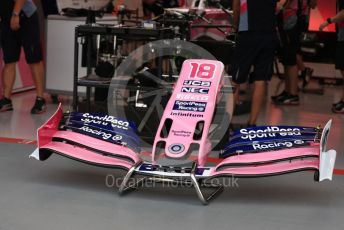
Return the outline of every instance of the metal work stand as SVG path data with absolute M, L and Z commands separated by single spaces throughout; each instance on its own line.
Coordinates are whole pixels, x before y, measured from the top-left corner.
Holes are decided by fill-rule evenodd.
M 110 80 L 107 82 L 88 81 L 84 81 L 78 78 L 79 68 L 79 47 L 82 40 L 92 45 L 92 37 L 99 35 L 104 35 L 115 36 L 117 39 L 135 41 L 153 41 L 163 39 L 170 39 L 174 37 L 174 33 L 171 29 L 167 28 L 155 29 L 146 29 L 138 27 L 118 27 L 106 25 L 83 25 L 75 28 L 74 49 L 74 82 L 73 89 L 73 110 L 76 111 L 78 110 L 78 87 L 86 87 L 86 96 L 87 110 L 90 111 L 91 105 L 91 89 L 95 87 L 108 88 L 110 84 Z M 92 69 L 91 57 L 92 51 L 92 46 L 88 44 L 87 50 L 87 76 L 91 75 Z M 162 76 L 162 60 L 158 60 L 158 76 Z
M 119 194 L 122 195 L 127 192 L 142 186 L 143 183 L 147 181 L 153 181 L 162 183 L 167 182 L 174 182 L 180 185 L 188 185 L 191 183 L 195 189 L 198 197 L 203 205 L 207 205 L 213 199 L 221 193 L 224 189 L 223 185 L 219 185 L 210 183 L 203 183 L 202 179 L 197 179 L 195 173 L 197 168 L 197 164 L 193 163 L 191 171 L 189 177 L 181 178 L 176 179 L 171 177 L 158 177 L 146 176 L 129 185 L 129 180 L 134 178 L 136 170 L 140 165 L 140 163 L 131 168 L 126 175 L 123 180 L 120 186 L 119 190 Z M 202 190 L 203 189 L 213 189 L 210 195 L 206 196 Z

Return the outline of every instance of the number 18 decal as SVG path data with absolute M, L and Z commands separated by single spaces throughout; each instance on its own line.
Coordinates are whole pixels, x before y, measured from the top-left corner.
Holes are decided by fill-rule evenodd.
M 215 71 L 216 67 L 214 64 L 208 64 L 190 63 L 192 68 L 191 71 L 190 78 L 210 79 L 212 79 L 214 76 Z

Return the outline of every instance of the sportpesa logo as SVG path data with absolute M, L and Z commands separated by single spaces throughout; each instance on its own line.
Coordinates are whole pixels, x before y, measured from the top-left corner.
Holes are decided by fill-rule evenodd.
M 253 130 L 241 129 L 240 132 L 242 134 L 240 138 L 245 140 L 248 139 L 252 141 L 253 140 L 261 138 L 285 137 L 290 136 L 301 136 L 301 130 L 298 128 L 288 128 L 270 127 L 266 127 L 266 129 L 262 130 L 263 129 Z

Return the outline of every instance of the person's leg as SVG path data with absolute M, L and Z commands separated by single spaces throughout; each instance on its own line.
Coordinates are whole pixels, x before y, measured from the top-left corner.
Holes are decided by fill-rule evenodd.
M 288 74 L 289 84 L 289 88 L 288 92 L 292 95 L 298 95 L 298 69 L 297 65 L 292 65 L 294 66 L 288 66 Z
M 2 72 L 3 88 L 3 93 L 5 98 L 10 99 L 11 97 L 14 84 L 15 80 L 16 72 L 16 62 L 12 63 L 5 64 Z
M 342 114 L 344 114 L 344 83 L 342 86 L 342 96 L 340 101 L 339 102 L 332 105 L 332 112 Z M 342 74 L 344 80 L 344 70 L 341 70 L 341 74 Z
M 30 67 L 31 73 L 35 84 L 38 97 L 43 97 L 44 91 L 44 68 L 42 60 L 42 53 L 40 39 L 40 32 L 38 14 L 36 13 L 29 18 L 23 17 L 21 23 L 21 36 L 23 47 L 25 52 L 26 60 Z
M 342 75 L 344 81 L 344 41 L 339 41 L 338 43 L 337 41 L 336 52 L 335 65 L 336 69 L 340 70 L 340 71 Z M 333 104 L 331 105 L 336 108 L 337 104 L 341 104 L 341 102 L 344 102 L 344 83 L 343 85 L 343 89 L 342 93 L 341 100 L 338 100 L 340 101 Z
M 273 100 L 274 103 L 278 105 L 297 105 L 299 104 L 298 87 L 298 69 L 297 65 L 291 65 L 285 67 L 286 75 L 286 88 L 285 93 Z
M 34 63 L 29 64 L 31 69 L 32 76 L 35 83 L 37 95 L 35 103 L 31 110 L 31 113 L 34 114 L 40 114 L 46 112 L 47 106 L 46 108 L 46 103 L 44 97 L 44 68 L 43 63 L 41 60 L 40 62 Z
M 248 124 L 251 125 L 255 125 L 257 122 L 258 117 L 261 110 L 262 105 L 264 100 L 266 87 L 266 81 L 255 81 L 254 85 L 254 89 L 252 97 L 252 102 L 250 118 Z
M 232 81 L 231 83 L 234 90 L 234 94 L 232 95 L 228 95 L 226 106 L 226 110 L 228 114 L 230 114 L 234 113 L 236 107 L 239 100 L 240 90 L 240 84 L 237 84 Z
M 276 95 L 272 96 L 271 97 L 272 102 L 278 101 L 279 99 L 284 97 L 289 94 L 288 92 L 290 88 L 290 82 L 288 78 L 288 73 L 287 75 L 288 70 L 286 66 L 284 66 L 284 84 L 285 82 L 284 88 L 282 92 Z
M 237 106 L 240 100 L 240 84 L 247 82 L 248 77 L 250 69 L 254 60 L 256 53 L 257 53 L 255 43 L 255 36 L 250 33 L 245 33 L 238 34 L 237 42 L 233 57 L 233 62 L 231 67 L 230 74 L 232 77 L 232 83 L 235 88 L 234 99 L 234 107 Z
M 296 58 L 298 70 L 302 72 L 303 70 L 304 72 L 306 68 L 303 61 L 303 58 L 301 54 L 297 54 Z
M 2 72 L 3 92 L 3 96 L 0 100 L 0 112 L 4 112 L 13 110 L 13 107 L 12 102 L 10 98 L 11 98 L 12 91 L 15 79 L 15 69 L 16 63 L 12 63 L 8 64 L 5 64 L 5 65 Z
M 249 120 L 247 125 L 256 125 L 258 117 L 262 108 L 263 103 L 266 95 L 267 82 L 271 80 L 273 73 L 273 64 L 275 56 L 275 52 L 276 46 L 274 46 L 277 42 L 276 34 L 272 33 L 273 34 L 266 33 L 268 34 L 261 34 L 260 37 L 259 48 L 258 46 L 259 52 L 255 60 L 254 67 L 254 88 L 252 98 L 251 112 Z
M 289 67 L 290 57 L 291 43 L 290 36 L 290 32 L 287 30 L 281 30 L 280 33 L 280 38 L 282 42 L 281 53 L 281 62 L 283 63 L 284 69 L 284 79 L 285 87 L 283 91 L 279 94 L 271 97 L 272 101 L 275 102 L 285 97 L 289 94 L 290 90 L 291 86 L 290 88 L 289 70 L 288 65 Z
M 231 83 L 234 89 L 234 103 L 235 105 L 239 103 L 240 101 L 240 84 L 237 84 L 233 82 Z
M 30 67 L 33 79 L 35 83 L 37 94 L 36 100 L 34 105 L 31 110 L 31 114 L 40 114 L 46 112 L 46 104 L 44 98 L 43 99 L 44 93 L 44 68 L 42 60 L 43 59 L 42 54 L 40 39 L 40 35 L 39 20 L 37 12 L 29 18 L 24 17 L 21 22 L 21 35 L 23 47 L 25 52 L 26 60 Z
M 298 93 L 298 61 L 299 39 L 299 35 L 298 30 L 296 28 L 289 30 L 287 33 L 289 44 L 288 42 L 287 56 L 285 61 L 285 65 L 287 66 L 288 71 L 287 71 L 289 83 L 288 93 L 292 95 L 297 95 Z
M 290 83 L 290 81 L 289 74 L 290 76 L 289 71 L 289 66 L 284 65 L 284 69 L 285 73 L 284 72 L 285 81 L 284 79 L 285 83 L 285 89 L 284 91 L 288 93 L 290 93 L 291 88 Z
M 16 62 L 12 62 L 14 63 L 5 63 L 2 72 L 3 92 L 3 96 L 0 100 L 0 112 L 12 111 L 13 107 L 11 99 L 12 92 L 15 80 L 16 73 L 15 68 L 16 70 Z
M 344 103 L 344 84 L 343 82 L 342 86 L 343 91 L 342 92 L 342 100 Z M 343 80 L 344 82 L 344 70 L 341 70 L 342 78 L 343 76 Z
M 285 67 L 285 72 L 286 78 L 285 76 L 286 82 L 285 80 L 286 88 L 286 93 L 272 101 L 279 105 L 299 105 L 298 90 L 298 68 L 297 63 L 298 41 L 299 37 L 296 28 L 290 30 L 284 31 L 285 35 L 284 44 L 285 44 L 283 58 L 283 63 Z
M 16 64 L 19 60 L 21 48 L 21 41 L 19 32 L 11 30 L 10 25 L 9 27 L 9 22 L 2 22 L 0 28 L 2 33 L 1 40 L 3 55 L 4 62 L 5 64 L 2 71 L 3 93 L 5 98 L 9 99 L 11 98 L 12 90 L 14 85 L 16 73 Z
M 303 61 L 303 57 L 300 53 L 300 50 L 296 57 L 297 65 L 299 71 L 301 72 L 300 77 L 301 78 L 303 82 L 302 87 L 305 88 L 312 77 L 314 71 L 315 70 L 309 67 L 306 67 Z
M 301 46 L 300 42 L 301 32 L 297 25 L 290 33 L 290 43 L 291 47 L 289 73 L 290 84 L 290 88 L 289 93 L 293 96 L 294 96 L 298 95 L 298 91 L 299 69 L 304 70 L 305 68 L 301 54 L 300 56 Z
M 36 88 L 37 96 L 43 98 L 44 94 L 44 69 L 43 62 L 40 62 L 36 63 L 30 64 L 30 67 L 32 75 Z

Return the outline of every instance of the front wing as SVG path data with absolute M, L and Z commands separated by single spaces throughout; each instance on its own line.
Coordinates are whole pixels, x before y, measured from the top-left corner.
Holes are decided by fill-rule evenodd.
M 38 149 L 30 156 L 38 160 L 43 161 L 48 159 L 53 153 L 88 164 L 102 167 L 125 170 L 127 173 L 120 188 L 120 194 L 138 185 L 144 180 L 171 181 L 176 181 L 180 183 L 189 182 L 193 184 L 202 203 L 207 204 L 209 200 L 213 198 L 215 194 L 222 190 L 222 186 L 212 184 L 211 180 L 218 177 L 259 177 L 272 176 L 308 170 L 315 171 L 315 181 L 322 181 L 326 179 L 332 180 L 333 173 L 336 157 L 336 150 L 326 150 L 326 145 L 331 125 L 331 120 L 327 123 L 322 132 L 320 143 L 305 147 L 255 153 L 246 153 L 242 155 L 236 155 L 223 159 L 217 159 L 217 165 L 213 167 L 199 167 L 195 161 L 191 167 L 187 168 L 171 166 L 160 166 L 145 162 L 141 159 L 140 154 L 127 147 L 110 143 L 93 137 L 68 130 L 61 130 L 60 127 L 63 116 L 61 105 L 56 112 L 42 127 L 38 129 Z M 140 174 L 143 178 L 136 184 L 128 186 L 128 180 Z M 204 196 L 201 189 L 203 187 L 211 187 L 215 189 L 213 193 L 207 197 Z

